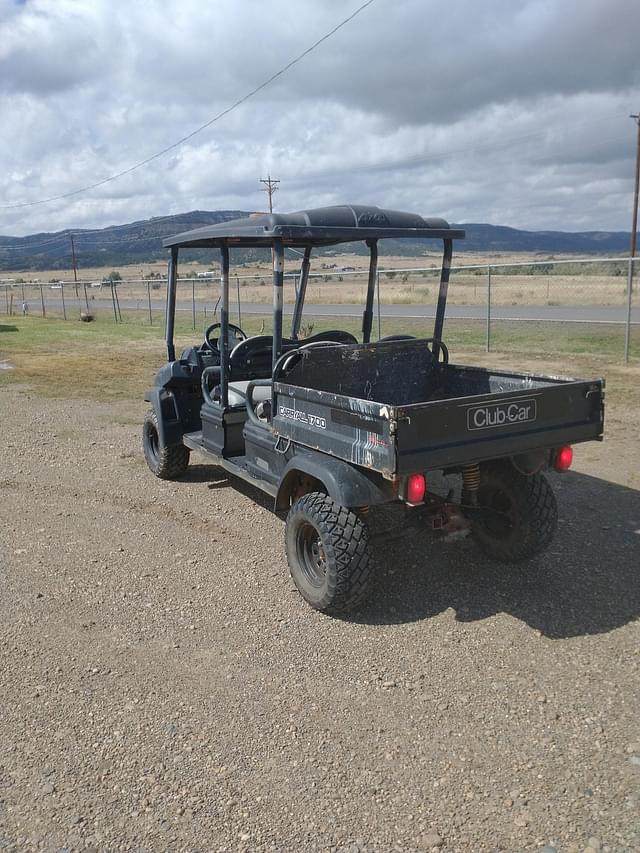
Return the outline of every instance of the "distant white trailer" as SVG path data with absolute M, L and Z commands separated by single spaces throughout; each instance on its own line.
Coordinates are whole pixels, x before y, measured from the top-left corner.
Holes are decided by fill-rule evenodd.
M 212 279 L 215 277 L 215 273 L 212 271 L 207 271 L 203 272 L 197 272 L 196 275 L 197 278 Z

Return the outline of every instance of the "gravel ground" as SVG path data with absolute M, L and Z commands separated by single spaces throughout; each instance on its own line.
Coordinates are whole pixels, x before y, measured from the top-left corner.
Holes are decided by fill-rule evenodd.
M 639 637 L 640 493 L 628 485 L 639 456 L 636 415 L 611 412 L 610 442 L 577 449 L 576 472 L 554 480 L 560 504 L 560 532 L 547 556 L 521 569 L 496 567 L 477 555 L 470 541 L 437 542 L 424 535 L 377 549 L 378 581 L 372 603 L 354 619 L 336 621 L 304 605 L 289 579 L 283 552 L 283 526 L 262 497 L 246 486 L 231 487 L 220 470 L 193 462 L 188 478 L 176 484 L 156 481 L 144 467 L 138 438 L 144 404 L 50 401 L 16 387 L 3 390 L 0 418 L 2 441 L 0 528 L 0 851 L 329 851 L 375 853 L 422 851 L 616 851 L 640 851 Z

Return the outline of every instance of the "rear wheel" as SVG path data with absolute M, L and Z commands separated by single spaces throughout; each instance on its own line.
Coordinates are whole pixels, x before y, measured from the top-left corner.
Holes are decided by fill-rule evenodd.
M 336 614 L 354 609 L 364 600 L 369 590 L 373 573 L 369 550 L 369 534 L 365 523 L 352 511 L 342 506 L 323 493 L 311 492 L 296 501 L 291 508 L 287 517 L 285 532 L 285 546 L 292 579 L 304 599 L 314 608 L 324 612 Z
M 143 427 L 143 446 L 145 458 L 150 469 L 156 477 L 163 479 L 177 479 L 185 473 L 189 463 L 190 452 L 188 448 L 181 444 L 168 447 L 161 443 L 159 435 L 158 422 L 156 412 L 152 409 L 145 416 Z
M 557 505 L 554 493 L 546 477 L 542 473 L 526 476 L 516 471 L 509 462 L 498 462 L 482 466 L 480 485 L 478 493 L 478 505 L 484 512 L 474 519 L 472 526 L 474 538 L 483 551 L 492 558 L 506 562 L 519 562 L 533 557 L 544 550 L 552 540 L 557 526 Z

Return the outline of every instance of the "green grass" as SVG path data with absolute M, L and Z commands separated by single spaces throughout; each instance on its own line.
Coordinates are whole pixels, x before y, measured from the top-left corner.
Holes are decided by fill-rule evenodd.
M 90 323 L 33 317 L 3 317 L 0 323 L 0 361 L 8 361 L 16 367 L 12 370 L 0 370 L 0 386 L 22 382 L 45 396 L 66 398 L 77 397 L 100 400 L 139 399 L 152 382 L 154 373 L 166 358 L 163 326 L 159 317 L 153 326 L 140 323 L 140 314 L 122 315 L 125 322 L 117 324 L 106 318 Z M 494 322 L 492 329 L 492 354 L 485 355 L 485 328 L 482 322 L 451 320 L 445 324 L 445 339 L 454 361 L 504 364 L 508 358 L 513 366 L 534 360 L 542 373 L 550 363 L 558 364 L 557 372 L 577 372 L 581 364 L 589 366 L 588 374 L 603 373 L 605 367 L 622 366 L 624 331 L 621 327 L 534 323 Z M 309 335 L 328 329 L 342 328 L 360 336 L 361 321 L 355 318 L 314 317 L 311 312 L 305 318 Z M 385 319 L 382 326 L 382 336 L 403 332 L 419 336 L 431 336 L 432 321 Z M 193 332 L 191 316 L 181 315 L 176 322 L 176 350 L 201 340 L 204 322 Z M 243 327 L 248 334 L 271 333 L 271 318 L 252 317 L 244 318 Z M 640 333 L 634 329 L 631 354 L 637 369 L 640 356 Z M 377 324 L 374 320 L 373 337 L 377 338 Z M 285 335 L 291 322 L 285 318 Z

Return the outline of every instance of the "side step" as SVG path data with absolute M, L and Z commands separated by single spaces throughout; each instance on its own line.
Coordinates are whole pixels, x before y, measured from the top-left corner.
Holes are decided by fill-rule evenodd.
M 191 450 L 202 450 L 202 430 L 194 432 L 188 433 L 183 434 L 183 444 Z
M 202 430 L 197 432 L 187 433 L 183 434 L 183 442 L 190 450 L 194 450 L 199 452 L 213 461 L 229 473 L 243 480 L 253 486 L 267 493 L 273 497 L 277 496 L 277 486 L 273 485 L 265 480 L 256 477 L 247 469 L 244 456 L 238 456 L 230 458 L 221 457 L 204 447 L 202 441 Z

